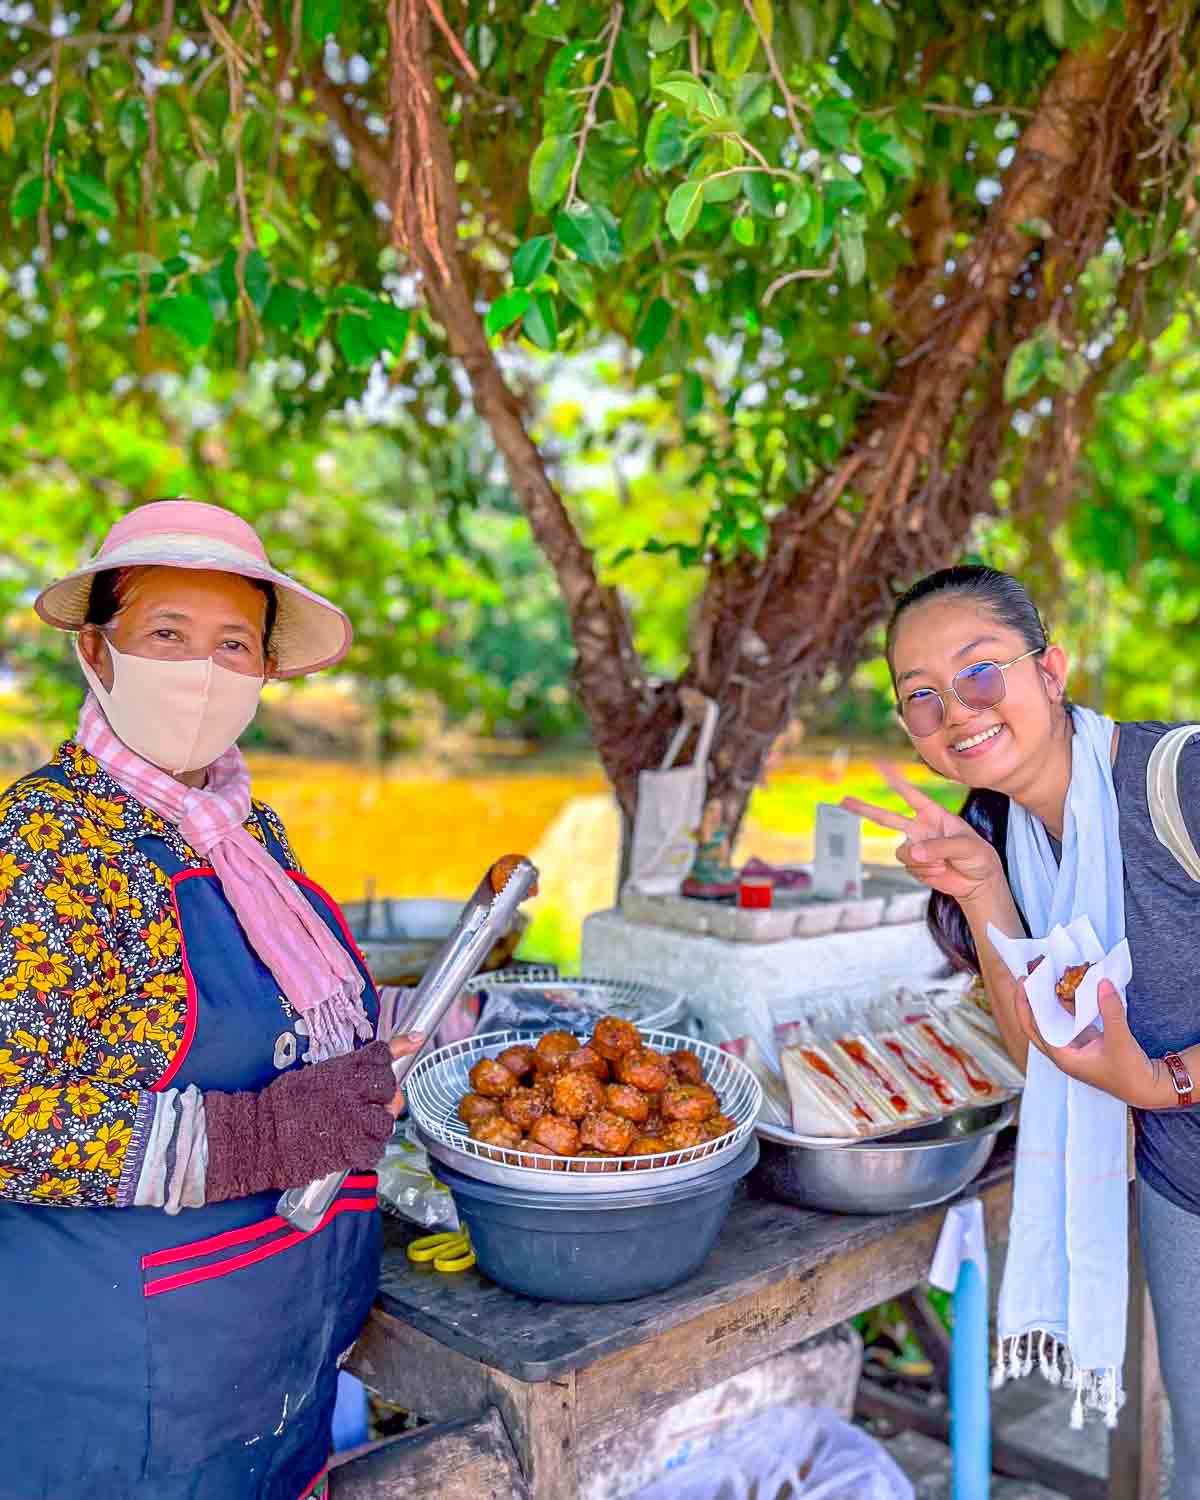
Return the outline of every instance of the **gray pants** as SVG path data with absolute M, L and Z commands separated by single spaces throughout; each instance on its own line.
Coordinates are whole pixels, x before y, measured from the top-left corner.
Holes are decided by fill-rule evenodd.
M 1200 1500 L 1200 1362 L 1197 1357 L 1196 1310 L 1200 1294 L 1200 1217 L 1176 1206 L 1138 1178 L 1138 1209 L 1143 1258 L 1154 1312 L 1163 1382 L 1170 1406 L 1174 1456 L 1171 1500 Z

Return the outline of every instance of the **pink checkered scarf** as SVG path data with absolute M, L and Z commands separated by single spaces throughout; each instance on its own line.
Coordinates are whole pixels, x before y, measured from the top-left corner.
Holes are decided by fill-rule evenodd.
M 315 1063 L 352 1049 L 355 1037 L 369 1038 L 373 1032 L 362 1003 L 363 979 L 350 957 L 269 852 L 243 827 L 251 812 L 249 769 L 235 744 L 210 766 L 203 789 L 192 789 L 131 751 L 113 732 L 93 694 L 86 695 L 75 738 L 123 788 L 144 805 L 179 828 L 181 835 L 199 854 L 209 859 L 225 894 L 253 949 L 271 972 L 284 995 L 306 1023 L 310 1041 L 305 1060 Z

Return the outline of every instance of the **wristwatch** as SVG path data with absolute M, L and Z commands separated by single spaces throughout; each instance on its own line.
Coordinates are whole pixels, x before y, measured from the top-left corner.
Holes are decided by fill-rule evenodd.
M 1178 1054 L 1172 1053 L 1165 1056 L 1163 1060 L 1171 1076 L 1176 1094 L 1176 1102 L 1179 1107 L 1190 1107 L 1193 1103 L 1193 1080 L 1186 1065 Z

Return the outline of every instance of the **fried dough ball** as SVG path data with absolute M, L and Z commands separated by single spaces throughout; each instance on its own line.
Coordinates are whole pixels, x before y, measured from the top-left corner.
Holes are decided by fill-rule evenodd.
M 529 1140 L 544 1152 L 562 1156 L 576 1156 L 580 1148 L 579 1132 L 575 1124 L 554 1114 L 545 1114 L 535 1122 L 529 1133 Z
M 558 1030 L 544 1033 L 535 1047 L 534 1065 L 539 1074 L 547 1074 L 557 1072 L 561 1067 L 566 1057 L 579 1048 L 578 1040 L 569 1032 Z
M 1091 965 L 1090 963 L 1067 966 L 1055 987 L 1055 993 L 1061 1005 L 1071 1014 L 1075 1014 L 1075 995 L 1079 985 Z
M 623 1055 L 616 1065 L 617 1080 L 637 1088 L 646 1093 L 657 1093 L 662 1091 L 671 1080 L 670 1071 L 665 1059 L 659 1054 L 648 1048 L 640 1048 L 636 1051 Z
M 562 1065 L 564 1071 L 579 1071 L 589 1073 L 602 1083 L 607 1082 L 610 1076 L 609 1063 L 590 1045 L 584 1045 L 566 1056 Z
M 603 1108 L 605 1103 L 604 1085 L 589 1073 L 576 1070 L 560 1072 L 554 1079 L 552 1096 L 554 1113 L 577 1121 Z
M 651 1103 L 650 1113 L 640 1127 L 643 1134 L 651 1136 L 663 1136 L 667 1123 L 663 1117 L 660 1110 L 657 1106 L 660 1101 L 660 1096 L 647 1096 Z
M 637 1130 L 633 1123 L 606 1109 L 585 1117 L 580 1127 L 580 1141 L 582 1146 L 613 1156 L 627 1155 Z
M 482 1143 L 510 1148 L 518 1146 L 522 1139 L 522 1132 L 509 1120 L 498 1115 L 477 1122 L 470 1127 L 470 1134 L 472 1138 Z
M 700 1123 L 719 1109 L 719 1101 L 714 1091 L 707 1084 L 675 1084 L 669 1086 L 663 1091 L 661 1111 L 665 1119 Z
M 668 1055 L 668 1062 L 673 1073 L 681 1082 L 698 1085 L 704 1082 L 703 1068 L 699 1057 L 693 1052 L 687 1049 L 680 1049 Z
M 549 1111 L 550 1106 L 545 1092 L 540 1088 L 532 1088 L 520 1087 L 504 1101 L 500 1109 L 504 1117 L 526 1133 L 536 1120 Z
M 507 1048 L 499 1054 L 496 1060 L 504 1066 L 519 1079 L 523 1079 L 534 1070 L 534 1050 L 530 1046 L 519 1044 Z
M 605 1091 L 607 1108 L 611 1112 L 628 1120 L 639 1126 L 645 1126 L 651 1112 L 649 1097 L 628 1084 L 609 1084 Z
M 668 1144 L 670 1149 L 683 1150 L 704 1144 L 707 1138 L 701 1124 L 691 1121 L 675 1120 L 668 1123 L 662 1133 Z
M 472 1088 L 476 1093 L 489 1098 L 500 1099 L 510 1094 L 517 1088 L 517 1079 L 513 1073 L 496 1059 L 482 1058 L 470 1070 L 469 1077 Z
M 672 1149 L 669 1142 L 661 1136 L 655 1135 L 640 1135 L 635 1137 L 628 1154 L 633 1155 L 656 1155 L 665 1154 Z
M 463 1096 L 457 1107 L 458 1116 L 468 1127 L 479 1121 L 493 1117 L 499 1112 L 499 1107 L 494 1100 L 472 1092 Z
M 718 1113 L 711 1116 L 701 1124 L 707 1140 L 713 1141 L 717 1140 L 736 1129 L 736 1121 L 727 1115 Z
M 616 1017 L 604 1017 L 596 1025 L 590 1045 L 603 1057 L 611 1063 L 617 1063 L 623 1056 L 638 1049 L 641 1044 L 640 1035 L 632 1022 Z

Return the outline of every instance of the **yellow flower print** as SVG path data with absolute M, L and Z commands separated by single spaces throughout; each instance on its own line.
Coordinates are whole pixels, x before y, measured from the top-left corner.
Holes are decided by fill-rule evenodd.
M 51 881 L 46 885 L 44 895 L 53 904 L 56 914 L 61 918 L 68 920 L 79 920 L 85 918 L 90 914 L 88 904 L 75 886 L 64 882 Z
M 122 829 L 125 825 L 125 812 L 123 804 L 119 801 L 100 797 L 90 792 L 84 794 L 84 805 L 88 814 L 99 823 L 113 830 Z
M 244 826 L 246 831 L 260 843 L 265 847 L 266 843 L 265 833 L 259 823 L 255 820 L 250 820 Z
M 12 929 L 12 937 L 17 947 L 28 947 L 46 941 L 46 932 L 34 922 L 20 924 Z
M 62 1089 L 36 1085 L 20 1093 L 15 1104 L 0 1123 L 5 1132 L 15 1141 L 22 1140 L 32 1130 L 45 1130 L 53 1121 L 62 1126 L 56 1115 Z
M 122 1012 L 123 1008 L 111 1012 L 103 1018 L 100 1024 L 100 1032 L 107 1041 L 114 1044 L 120 1041 L 127 1035 L 129 1028 Z
M 64 955 L 50 952 L 46 946 L 42 945 L 35 948 L 19 948 L 16 953 L 17 977 L 31 988 L 41 994 L 48 994 L 65 986 L 70 977 L 70 966 Z
M 182 1014 L 178 1007 L 168 1002 L 160 1004 L 156 1003 L 141 1009 L 129 1009 L 126 1013 L 130 1024 L 129 1037 L 131 1041 L 140 1044 L 147 1040 L 165 1044 L 171 1042 L 176 1038 Z
M 64 1178 L 44 1176 L 32 1192 L 32 1197 L 49 1201 L 65 1200 L 78 1194 L 80 1187 L 79 1178 Z
M 124 873 L 112 866 L 106 864 L 101 867 L 99 875 L 99 882 L 102 898 L 107 906 L 115 912 L 129 906 L 130 901 L 128 883 L 128 878 Z
M 72 992 L 71 997 L 72 1014 L 77 1018 L 90 1022 L 94 1021 L 108 1003 L 108 997 L 99 985 L 92 982 Z
M 79 957 L 93 963 L 99 955 L 103 944 L 100 930 L 95 924 L 89 923 L 81 926 L 71 935 L 70 944 L 72 951 Z
M 36 1036 L 22 1029 L 17 1029 L 13 1034 L 11 1040 L 32 1053 L 42 1056 L 47 1056 L 49 1052 L 49 1039 L 44 1036 Z
M 0 1165 L 0 1189 L 6 1188 L 17 1174 L 17 1168 L 9 1166 Z
M 132 1054 L 123 1054 L 120 1058 L 110 1055 L 103 1057 L 95 1076 L 101 1081 L 107 1083 L 123 1083 L 133 1076 L 138 1066 Z
M 87 1142 L 84 1147 L 86 1169 L 90 1171 L 103 1170 L 115 1176 L 120 1174 L 123 1158 L 132 1135 L 132 1128 L 127 1122 L 117 1121 L 100 1127 L 95 1138 Z
M 16 975 L 8 975 L 0 980 L 0 1002 L 9 1002 L 17 998 L 24 993 L 27 987 Z
M 52 1165 L 61 1170 L 73 1170 L 82 1166 L 82 1158 L 78 1142 L 71 1140 L 65 1143 L 54 1151 L 51 1158 Z
M 143 987 L 142 998 L 177 1000 L 181 1002 L 185 1000 L 187 995 L 187 983 L 184 975 L 177 973 L 155 974 L 147 979 Z
M 146 831 L 160 835 L 165 835 L 168 825 L 163 818 L 148 808 L 143 810 L 143 823 Z
M 80 745 L 72 745 L 69 753 L 76 774 L 80 776 L 94 776 L 98 770 L 98 764 L 94 757 Z
M 80 836 L 86 847 L 95 849 L 102 854 L 111 856 L 120 853 L 121 845 L 113 839 L 110 833 L 92 819 L 86 817 L 80 820 L 79 827 Z
M 105 950 L 101 957 L 101 968 L 104 984 L 111 998 L 123 998 L 127 990 L 127 978 L 118 958 L 111 950 Z
M 60 869 L 64 879 L 76 884 L 91 884 L 95 882 L 95 873 L 87 855 L 80 853 L 74 853 L 63 856 L 60 861 Z
M 61 822 L 51 814 L 35 810 L 30 813 L 28 821 L 19 827 L 18 833 L 33 851 L 39 852 L 45 849 L 56 850 L 62 844 L 63 830 Z
M 11 852 L 7 851 L 0 855 L 0 893 L 6 892 L 12 888 L 21 874 L 29 867 L 19 863 Z
M 66 1099 L 73 1115 L 79 1118 L 88 1118 L 98 1114 L 104 1103 L 106 1097 L 102 1090 L 87 1082 L 66 1085 Z M 105 1063 L 113 1060 L 106 1058 Z M 101 1074 L 105 1070 L 102 1065 Z
M 173 958 L 179 950 L 179 932 L 172 917 L 168 916 L 160 921 L 151 921 L 143 933 L 148 948 L 155 959 L 161 961 Z
M 0 1087 L 15 1087 L 23 1081 L 26 1063 L 29 1059 L 15 1057 L 11 1048 L 0 1049 Z
M 86 1054 L 88 1045 L 85 1039 L 81 1037 L 72 1037 L 65 1047 L 63 1053 L 63 1063 L 68 1068 L 77 1068 L 83 1060 Z

